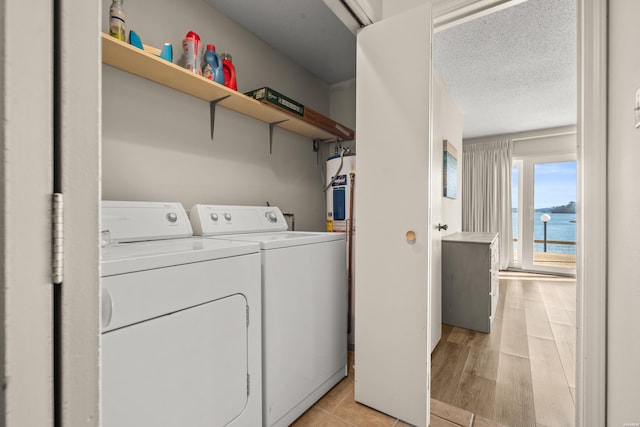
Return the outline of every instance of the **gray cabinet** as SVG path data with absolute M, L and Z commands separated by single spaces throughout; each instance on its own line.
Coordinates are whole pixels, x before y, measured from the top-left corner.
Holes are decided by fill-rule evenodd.
M 499 296 L 498 233 L 479 233 L 463 232 L 454 234 L 442 238 L 442 319 L 443 323 L 486 333 L 490 332 Z

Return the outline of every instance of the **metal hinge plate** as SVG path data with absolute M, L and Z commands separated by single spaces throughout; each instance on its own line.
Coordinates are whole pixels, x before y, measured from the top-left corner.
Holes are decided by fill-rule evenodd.
M 64 242 L 64 228 L 63 219 L 64 209 L 63 194 L 59 193 L 54 193 L 52 197 L 52 280 L 54 284 L 61 284 L 63 280 Z

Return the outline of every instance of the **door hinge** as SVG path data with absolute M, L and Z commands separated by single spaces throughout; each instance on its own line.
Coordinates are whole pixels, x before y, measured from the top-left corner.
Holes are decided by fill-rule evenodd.
M 64 210 L 63 193 L 53 193 L 52 202 L 52 280 L 54 284 L 61 284 L 63 280 L 64 248 L 64 225 L 63 220 Z

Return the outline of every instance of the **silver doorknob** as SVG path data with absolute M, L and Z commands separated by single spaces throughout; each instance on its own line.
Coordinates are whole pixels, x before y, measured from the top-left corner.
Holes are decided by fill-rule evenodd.
M 438 231 L 446 230 L 445 231 L 448 229 L 448 225 L 446 224 L 438 224 L 436 227 Z

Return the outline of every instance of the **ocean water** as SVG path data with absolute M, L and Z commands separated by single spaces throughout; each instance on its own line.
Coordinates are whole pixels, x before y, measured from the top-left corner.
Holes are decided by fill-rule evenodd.
M 551 219 L 547 224 L 547 240 L 551 240 L 571 242 L 576 242 L 576 214 L 556 213 L 549 213 Z M 547 252 L 576 254 L 576 245 L 561 245 L 547 244 Z M 539 220 L 541 213 L 536 212 L 534 218 L 534 240 L 544 240 L 544 223 Z M 513 233 L 513 237 L 518 239 L 517 228 L 517 213 L 512 213 Z M 543 251 L 543 243 L 534 243 L 534 252 Z

